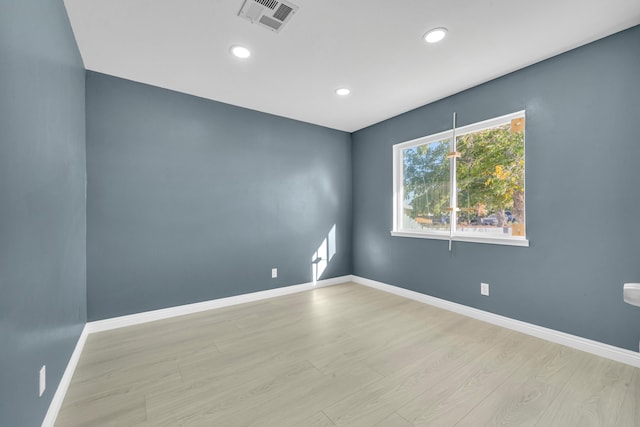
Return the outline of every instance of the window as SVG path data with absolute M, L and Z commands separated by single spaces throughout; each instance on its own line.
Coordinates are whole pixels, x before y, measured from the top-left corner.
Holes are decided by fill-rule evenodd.
M 394 151 L 394 224 L 392 235 L 527 246 L 525 226 L 525 112 L 519 112 L 395 145 Z

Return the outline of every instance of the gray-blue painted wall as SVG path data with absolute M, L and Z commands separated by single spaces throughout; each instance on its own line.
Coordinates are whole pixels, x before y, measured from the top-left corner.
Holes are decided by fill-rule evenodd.
M 87 268 L 88 319 L 94 320 L 308 282 L 312 280 L 312 255 L 336 224 L 337 252 L 321 278 L 351 274 L 351 143 L 349 134 L 91 72 L 87 73 L 87 109 L 88 229 Z M 271 267 L 278 267 L 279 278 L 271 279 Z
M 640 26 L 628 30 L 367 128 L 353 134 L 354 252 L 354 274 L 568 333 L 637 351 L 640 338 L 640 309 L 623 303 L 622 283 L 640 280 L 640 229 L 638 218 L 640 201 Z M 450 129 L 452 113 L 457 112 L 459 126 L 526 109 L 526 208 L 529 248 L 454 242 L 452 253 L 448 252 L 448 242 L 389 236 L 392 225 L 392 144 Z M 480 282 L 489 282 L 491 291 L 490 297 L 480 297 Z
M 86 320 L 85 201 L 85 71 L 61 0 L 0 0 L 0 426 L 33 427 L 41 423 Z M 38 397 L 38 370 L 47 364 L 47 389 L 42 397 Z

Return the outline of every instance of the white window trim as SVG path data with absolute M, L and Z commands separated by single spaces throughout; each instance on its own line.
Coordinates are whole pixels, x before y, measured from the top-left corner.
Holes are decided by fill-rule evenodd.
M 393 146 L 393 228 L 390 235 L 397 237 L 419 238 L 465 242 L 528 247 L 529 241 L 526 236 L 484 236 L 467 233 L 463 234 L 457 233 L 453 224 L 451 232 L 400 230 L 400 224 L 404 200 L 403 183 L 401 177 L 401 173 L 403 169 L 403 162 L 402 151 L 406 149 L 445 139 L 450 139 L 487 128 L 499 126 L 513 119 L 523 117 L 526 121 L 525 110 L 516 112 L 457 128 L 399 143 Z M 452 212 L 450 226 L 458 219 L 456 213 Z M 456 170 L 452 168 L 452 175 Z
M 451 236 L 447 233 L 424 232 L 412 231 L 391 231 L 390 234 L 395 237 L 423 238 L 424 239 L 440 240 L 476 243 L 503 245 L 525 247 L 529 247 L 529 242 L 526 238 L 514 237 L 499 237 L 495 236 L 489 237 L 476 235 L 466 234 L 465 235 L 455 234 Z

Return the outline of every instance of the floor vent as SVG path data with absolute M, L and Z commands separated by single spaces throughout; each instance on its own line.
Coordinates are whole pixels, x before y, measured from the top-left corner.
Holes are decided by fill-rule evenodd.
M 280 32 L 285 24 L 289 22 L 298 9 L 298 6 L 286 1 L 268 0 L 245 0 L 238 14 L 241 17 L 275 32 Z

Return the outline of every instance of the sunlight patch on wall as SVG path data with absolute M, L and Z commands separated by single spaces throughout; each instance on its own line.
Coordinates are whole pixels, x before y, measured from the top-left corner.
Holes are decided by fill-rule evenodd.
M 312 267 L 312 275 L 314 285 L 319 280 L 330 262 L 337 253 L 336 238 L 336 225 L 334 224 L 316 251 L 311 257 Z

